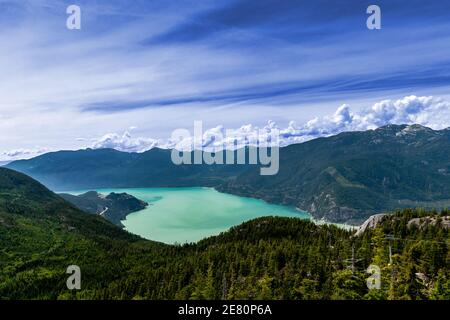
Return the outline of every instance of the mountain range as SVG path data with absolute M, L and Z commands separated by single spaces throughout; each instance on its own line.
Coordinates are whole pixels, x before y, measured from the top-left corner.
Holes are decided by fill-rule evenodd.
M 280 149 L 279 174 L 272 176 L 261 176 L 259 165 L 174 165 L 171 160 L 171 151 L 155 148 L 143 153 L 127 153 L 110 149 L 67 151 L 48 153 L 29 160 L 21 160 L 10 163 L 6 167 L 28 174 L 53 190 L 65 190 L 136 187 L 171 187 L 204 186 L 213 187 L 220 191 L 238 195 L 258 198 L 274 203 L 294 206 L 311 213 L 314 218 L 343 223 L 359 224 L 371 215 L 407 207 L 445 208 L 450 205 L 450 129 L 434 130 L 418 125 L 388 125 L 375 130 L 348 132 L 325 138 L 320 138 L 299 144 L 290 145 Z

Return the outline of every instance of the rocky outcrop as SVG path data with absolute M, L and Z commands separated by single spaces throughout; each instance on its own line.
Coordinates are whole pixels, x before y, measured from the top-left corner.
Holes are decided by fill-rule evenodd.
M 450 229 L 450 216 L 427 216 L 423 217 L 413 218 L 407 221 L 407 227 L 410 228 L 416 227 L 420 229 L 424 229 L 429 226 L 434 226 L 439 225 L 445 229 Z M 359 227 L 354 236 L 360 236 L 369 229 L 375 229 L 377 226 L 386 221 L 386 218 L 390 215 L 384 214 L 377 214 L 370 217 Z M 399 218 L 397 217 L 393 217 L 394 220 Z
M 428 226 L 435 226 L 436 224 L 440 224 L 443 228 L 448 229 L 450 228 L 450 216 L 445 216 L 441 217 L 427 217 L 415 218 L 408 221 L 407 225 L 408 229 L 414 226 L 419 228 L 422 229 Z
M 359 228 L 355 234 L 355 236 L 359 236 L 363 234 L 367 229 L 373 229 L 377 227 L 378 225 L 384 221 L 387 215 L 388 214 L 377 214 L 369 217 Z

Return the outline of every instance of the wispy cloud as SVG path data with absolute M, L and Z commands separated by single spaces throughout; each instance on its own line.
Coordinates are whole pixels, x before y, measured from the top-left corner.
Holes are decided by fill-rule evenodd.
M 219 125 L 237 127 L 246 122 L 261 126 L 269 118 L 284 124 L 292 119 L 304 120 L 313 115 L 319 118 L 340 102 L 372 101 L 408 95 L 446 94 L 450 86 L 450 3 L 438 0 L 408 2 L 385 0 L 378 1 L 383 11 L 383 28 L 379 31 L 368 31 L 365 26 L 367 1 L 316 1 L 234 0 L 230 1 L 198 0 L 176 1 L 146 0 L 76 1 L 82 10 L 82 31 L 70 31 L 65 28 L 67 2 L 44 0 L 0 0 L 0 150 L 30 149 L 42 144 L 51 150 L 84 147 L 85 143 L 75 138 L 89 139 L 110 132 L 120 132 L 133 125 L 140 127 L 133 135 L 151 136 L 159 140 L 176 128 L 202 119 L 211 128 Z M 121 135 L 104 138 L 112 144 L 116 141 L 129 142 Z M 151 141 L 143 141 L 149 148 Z

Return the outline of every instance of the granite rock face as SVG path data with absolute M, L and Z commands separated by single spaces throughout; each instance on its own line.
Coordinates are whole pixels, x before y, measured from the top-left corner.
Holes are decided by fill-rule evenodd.
M 371 229 L 375 229 L 378 225 L 384 221 L 387 215 L 388 214 L 378 214 L 370 216 L 362 225 L 361 225 L 357 231 L 356 230 L 355 236 L 359 236 L 363 234 L 366 230 Z
M 449 229 L 450 227 L 450 216 L 445 216 L 443 217 L 438 217 L 440 218 L 434 217 L 430 217 L 414 218 L 410 220 L 409 220 L 407 224 L 408 228 L 415 226 L 421 229 L 422 229 L 429 225 L 434 226 L 439 223 L 444 229 Z

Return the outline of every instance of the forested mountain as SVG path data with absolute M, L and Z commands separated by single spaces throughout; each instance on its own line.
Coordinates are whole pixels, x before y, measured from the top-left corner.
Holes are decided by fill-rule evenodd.
M 79 195 L 76 195 L 63 193 L 58 195 L 64 199 L 71 203 L 81 210 L 90 213 L 99 215 L 105 218 L 120 227 L 124 227 L 121 221 L 126 219 L 127 214 L 141 210 L 147 207 L 148 203 L 126 193 L 115 193 L 113 192 L 107 195 L 102 195 L 95 191 L 90 191 Z
M 437 131 L 417 125 L 389 125 L 378 129 L 361 132 L 349 132 L 326 138 L 320 138 L 305 143 L 288 146 L 280 149 L 280 170 L 276 176 L 261 176 L 259 165 L 175 165 L 171 162 L 170 150 L 153 149 L 142 154 L 121 152 L 109 149 L 97 150 L 64 151 L 46 154 L 33 159 L 12 162 L 8 167 L 28 174 L 55 190 L 92 189 L 106 187 L 143 187 L 210 186 L 224 192 L 259 198 L 275 203 L 292 205 L 309 212 L 316 218 L 324 218 L 330 221 L 359 224 L 372 214 L 403 208 L 414 207 L 445 208 L 450 205 L 450 129 Z
M 122 230 L 100 217 L 82 212 L 32 179 L 14 171 L 0 168 L 0 299 L 266 299 L 450 299 L 449 211 L 435 212 L 408 210 L 387 216 L 378 224 L 366 229 L 358 236 L 334 226 L 316 225 L 312 222 L 293 218 L 264 217 L 247 222 L 217 236 L 208 238 L 197 243 L 180 246 L 170 246 L 141 239 Z M 81 290 L 70 291 L 66 287 L 66 268 L 70 265 L 79 265 L 82 273 Z M 365 269 L 371 264 L 379 266 L 381 273 L 380 289 L 367 289 Z
M 346 132 L 333 137 L 317 139 L 309 142 L 284 148 L 280 154 L 280 170 L 277 176 L 260 176 L 256 168 L 252 168 L 237 177 L 219 186 L 217 190 L 238 194 L 262 198 L 268 201 L 285 204 L 292 204 L 310 213 L 316 218 L 324 218 L 330 221 L 359 224 L 371 215 L 382 212 L 411 207 L 446 208 L 450 206 L 450 130 L 435 131 L 418 125 L 408 126 L 389 125 L 378 129 L 361 132 Z

